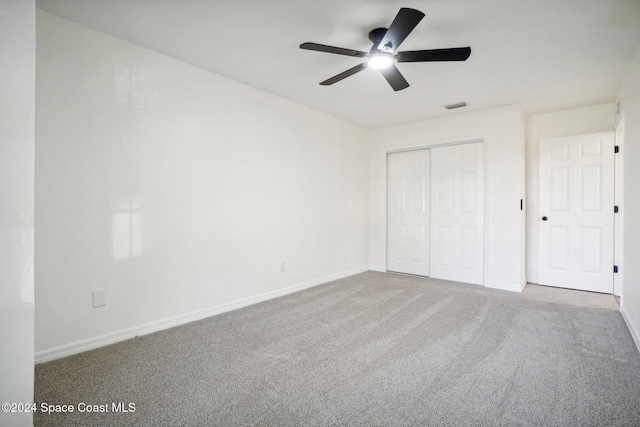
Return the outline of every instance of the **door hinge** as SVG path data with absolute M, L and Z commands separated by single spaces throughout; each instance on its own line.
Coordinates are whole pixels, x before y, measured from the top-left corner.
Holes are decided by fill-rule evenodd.
M 619 146 L 615 145 L 617 146 L 614 146 L 614 153 L 619 153 Z
M 618 206 L 614 206 L 614 213 L 618 213 L 619 212 L 619 208 Z
M 616 265 L 614 265 L 613 270 L 614 273 L 618 273 L 618 266 Z

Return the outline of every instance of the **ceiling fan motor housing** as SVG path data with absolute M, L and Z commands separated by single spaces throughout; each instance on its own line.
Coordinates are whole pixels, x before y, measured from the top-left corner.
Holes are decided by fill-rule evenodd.
M 377 47 L 380 42 L 388 30 L 387 28 L 376 28 L 369 33 L 369 39 L 373 44 L 374 45 L 372 49 L 372 50 L 376 49 L 377 51 Z

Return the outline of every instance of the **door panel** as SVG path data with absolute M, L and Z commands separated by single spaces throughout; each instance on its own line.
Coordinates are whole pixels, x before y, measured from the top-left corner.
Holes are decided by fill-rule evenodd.
M 614 143 L 613 132 L 606 133 L 540 140 L 540 240 L 539 283 L 546 285 L 606 293 L 613 293 L 613 236 L 614 174 L 613 165 Z
M 411 252 L 413 257 L 413 262 L 420 263 L 426 262 L 427 244 L 426 240 L 427 232 L 427 227 L 424 225 L 413 225 L 412 229 L 413 243 L 413 247 Z
M 406 235 L 405 231 L 406 227 L 402 224 L 394 224 L 391 228 L 390 238 L 392 251 L 393 255 L 393 259 L 397 261 L 404 261 L 406 256 L 405 254 L 406 240 Z
M 587 211 L 598 212 L 602 211 L 601 195 L 602 191 L 602 165 L 596 165 L 594 166 L 588 166 L 580 168 L 581 176 L 580 184 L 581 186 L 581 210 L 585 212 Z
M 569 227 L 561 226 L 550 226 L 550 234 L 551 246 L 549 255 L 550 268 L 557 271 L 567 272 L 569 267 L 568 259 L 569 245 Z
M 561 211 L 567 211 L 569 206 L 569 169 L 564 167 L 560 168 L 553 168 L 551 171 L 551 176 L 550 185 L 548 190 L 551 195 L 551 210 L 556 212 Z
M 432 159 L 432 216 L 431 277 L 476 284 L 483 284 L 483 192 L 482 188 L 483 178 L 482 143 L 472 143 L 433 148 L 431 153 Z
M 461 268 L 469 270 L 475 268 L 476 252 L 477 242 L 476 237 L 477 233 L 475 228 L 465 227 L 461 227 L 462 243 L 462 251 Z
M 477 184 L 477 174 L 474 172 L 464 172 L 461 174 L 462 184 L 462 209 L 461 207 L 463 213 L 475 213 L 477 204 L 476 196 Z
M 390 178 L 391 182 L 390 186 L 392 190 L 390 200 L 392 200 L 391 204 L 394 212 L 402 213 L 406 211 L 405 198 L 405 186 L 404 177 L 400 176 L 392 176 Z
M 453 209 L 452 197 L 453 185 L 453 175 L 450 173 L 439 173 L 436 178 L 436 181 L 438 186 L 437 191 L 438 197 L 438 201 L 437 205 L 438 213 L 452 213 Z
M 412 186 L 412 207 L 414 213 L 426 213 L 426 209 L 427 205 L 425 194 L 426 178 L 427 178 L 425 174 L 421 174 L 417 175 L 412 176 L 413 181 Z
M 430 272 L 430 197 L 430 151 L 426 149 L 399 153 L 392 153 L 387 156 L 388 179 L 388 231 L 387 270 L 402 273 L 429 276 Z
M 581 262 L 580 264 L 582 273 L 593 273 L 597 274 L 601 273 L 602 246 L 601 229 L 593 227 L 581 227 L 581 241 L 579 246 L 581 250 Z
M 452 268 L 452 258 L 453 236 L 453 231 L 452 227 L 444 227 L 440 226 L 442 227 L 437 227 L 437 248 L 438 250 L 433 253 L 437 256 L 437 261 L 435 265 L 439 268 Z

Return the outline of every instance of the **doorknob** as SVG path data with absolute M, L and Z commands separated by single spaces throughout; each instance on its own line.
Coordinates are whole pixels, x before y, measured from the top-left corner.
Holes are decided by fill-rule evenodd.
M 548 217 L 547 216 L 543 216 L 541 219 L 544 221 L 547 221 Z

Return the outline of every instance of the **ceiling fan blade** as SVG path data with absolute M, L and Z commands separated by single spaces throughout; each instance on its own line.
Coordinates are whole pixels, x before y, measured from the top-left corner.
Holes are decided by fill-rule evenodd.
M 409 51 L 398 52 L 396 56 L 397 58 L 397 62 L 425 62 L 448 61 L 465 61 L 471 54 L 471 47 L 463 47 L 461 48 L 438 49 Z
M 405 79 L 395 65 L 391 65 L 390 67 L 386 68 L 380 70 L 385 78 L 392 87 L 394 91 L 398 91 L 409 87 L 409 83 Z
M 343 48 L 324 45 L 310 42 L 306 42 L 300 45 L 301 50 L 302 49 L 330 53 L 343 55 L 355 57 L 366 57 L 369 53 Z
M 417 25 L 425 15 L 425 14 L 417 10 L 408 8 L 401 8 L 397 15 L 377 47 L 378 50 L 383 50 L 384 45 L 390 44 L 394 52 L 409 34 Z
M 320 85 L 331 85 L 340 81 L 367 68 L 367 63 L 362 63 L 345 71 L 320 83 Z

